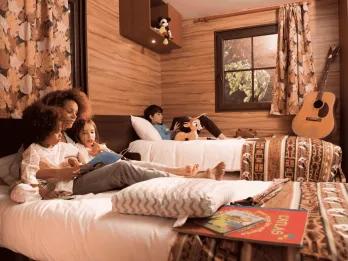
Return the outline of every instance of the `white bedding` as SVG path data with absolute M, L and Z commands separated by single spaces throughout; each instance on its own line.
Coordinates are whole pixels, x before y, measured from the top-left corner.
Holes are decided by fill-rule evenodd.
M 157 141 L 136 140 L 130 143 L 129 148 L 129 152 L 137 152 L 141 154 L 141 160 L 154 162 L 164 164 L 172 167 L 198 163 L 200 171 L 213 167 L 220 161 L 224 161 L 226 165 L 226 171 L 240 171 L 241 153 L 242 147 L 246 139 L 236 138 L 235 139 L 219 140 L 204 140 L 182 141 L 167 140 Z
M 73 200 L 47 200 L 18 204 L 11 202 L 8 196 L 8 187 L 0 185 L 0 245 L 25 255 L 35 260 L 62 260 L 66 261 L 73 260 L 128 260 L 168 260 L 170 249 L 176 238 L 176 233 L 171 229 L 175 219 L 144 216 L 124 215 L 111 212 L 111 202 L 110 198 L 115 191 L 101 194 L 80 196 Z M 232 201 L 252 196 L 263 191 L 269 186 L 271 182 L 251 181 L 220 181 L 230 183 L 231 189 L 234 191 Z

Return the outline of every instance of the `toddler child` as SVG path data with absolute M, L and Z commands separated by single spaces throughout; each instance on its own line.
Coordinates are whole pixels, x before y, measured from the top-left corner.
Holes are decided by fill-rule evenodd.
M 11 197 L 14 201 L 19 202 L 28 201 L 28 198 L 35 199 L 35 195 L 44 198 L 52 198 L 71 195 L 73 182 L 71 178 L 79 175 L 79 151 L 74 145 L 66 143 L 60 142 L 62 135 L 60 110 L 54 107 L 42 105 L 41 103 L 37 102 L 26 109 L 23 113 L 23 120 L 26 125 L 26 129 L 30 138 L 27 142 L 31 143 L 23 153 L 22 157 L 20 181 L 18 181 L 16 186 L 11 190 Z M 47 177 L 44 179 L 39 179 L 36 175 L 39 170 L 49 168 L 61 169 L 60 175 Z

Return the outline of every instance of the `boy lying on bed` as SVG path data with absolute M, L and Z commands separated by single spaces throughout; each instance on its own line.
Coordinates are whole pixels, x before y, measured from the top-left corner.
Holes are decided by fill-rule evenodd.
M 26 124 L 26 129 L 30 135 L 31 145 L 24 151 L 21 166 L 21 181 L 11 189 L 11 199 L 16 202 L 20 203 L 30 200 L 42 198 L 47 199 L 61 197 L 74 194 L 98 193 L 116 189 L 121 189 L 132 184 L 149 179 L 160 177 L 171 177 L 175 175 L 169 172 L 170 168 L 160 165 L 152 163 L 146 163 L 146 167 L 140 165 L 145 163 L 136 164 L 132 161 L 119 160 L 113 163 L 93 170 L 83 175 L 80 172 L 80 165 L 83 160 L 79 151 L 76 146 L 68 143 L 60 142 L 62 134 L 61 129 L 60 110 L 55 107 L 47 106 L 38 102 L 29 106 L 23 113 L 23 119 Z M 222 179 L 224 172 L 224 163 L 220 162 L 215 168 L 207 170 L 203 172 L 197 172 L 197 168 L 192 168 L 192 172 L 188 174 L 185 168 L 181 168 L 182 172 L 176 170 L 176 175 L 186 176 L 194 178 L 201 178 Z M 39 169 L 48 167 L 54 167 L 55 171 L 48 174 L 42 174 Z M 73 169 L 73 175 L 70 174 Z
M 184 122 L 189 122 L 190 118 L 186 116 L 174 118 L 170 129 L 163 123 L 163 110 L 160 106 L 156 105 L 149 105 L 144 111 L 144 118 L 151 122 L 158 132 L 163 140 L 170 140 L 175 138 L 177 131 L 189 132 L 191 130 L 188 130 L 183 127 Z M 202 114 L 198 118 L 202 127 L 207 129 L 215 138 L 220 139 L 225 139 L 227 138 L 212 120 L 206 115 Z

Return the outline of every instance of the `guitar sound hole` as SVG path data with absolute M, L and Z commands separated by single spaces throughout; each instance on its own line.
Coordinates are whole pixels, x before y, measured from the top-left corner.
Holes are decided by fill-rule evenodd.
M 322 107 L 323 105 L 323 101 L 319 100 L 318 100 L 314 102 L 314 108 L 316 108 L 317 109 Z

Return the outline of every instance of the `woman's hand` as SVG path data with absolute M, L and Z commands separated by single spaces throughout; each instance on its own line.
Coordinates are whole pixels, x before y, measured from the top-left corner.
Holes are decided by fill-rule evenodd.
M 80 166 L 76 166 L 74 167 L 63 167 L 59 168 L 43 169 L 39 169 L 36 174 L 36 178 L 46 180 L 63 180 L 67 181 L 71 180 L 80 175 Z

